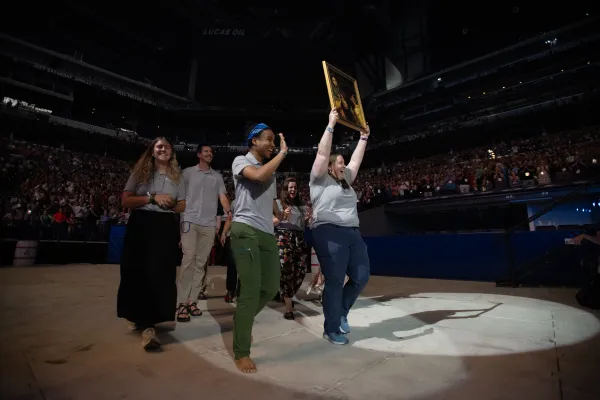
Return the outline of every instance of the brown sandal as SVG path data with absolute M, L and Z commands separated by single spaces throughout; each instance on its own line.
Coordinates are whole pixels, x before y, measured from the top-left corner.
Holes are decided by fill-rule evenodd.
M 188 307 L 186 304 L 180 303 L 178 307 L 176 312 L 177 316 L 177 322 L 189 322 L 191 318 L 189 312 Z
M 197 303 L 195 302 L 189 304 L 188 307 L 189 312 L 191 315 L 192 316 L 200 316 L 202 315 L 202 311 L 197 307 Z

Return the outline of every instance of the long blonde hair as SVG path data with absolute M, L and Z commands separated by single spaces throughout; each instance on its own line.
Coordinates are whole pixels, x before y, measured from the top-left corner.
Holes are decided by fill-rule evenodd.
M 133 175 L 138 183 L 142 183 L 145 184 L 149 182 L 150 178 L 154 171 L 155 167 L 155 160 L 153 156 L 155 146 L 157 142 L 162 141 L 170 145 L 172 150 L 172 154 L 167 166 L 166 175 L 171 181 L 177 184 L 179 183 L 181 175 L 181 171 L 175 155 L 175 150 L 169 141 L 169 140 L 164 137 L 157 137 L 152 141 L 136 163 L 133 168 Z

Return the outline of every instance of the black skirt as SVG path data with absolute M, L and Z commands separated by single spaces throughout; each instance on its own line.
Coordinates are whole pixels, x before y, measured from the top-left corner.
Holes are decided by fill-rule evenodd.
M 176 269 L 181 260 L 181 251 L 178 244 L 180 239 L 179 228 L 179 214 L 135 210 L 130 215 L 124 240 L 120 271 L 121 278 L 117 301 L 117 313 L 118 317 L 127 319 L 140 327 L 147 327 L 163 322 L 175 320 L 175 313 L 177 302 Z

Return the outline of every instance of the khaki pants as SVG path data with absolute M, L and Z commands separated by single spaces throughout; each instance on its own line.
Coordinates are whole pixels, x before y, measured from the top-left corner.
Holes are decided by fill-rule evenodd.
M 190 223 L 183 223 L 182 227 L 181 240 L 183 255 L 178 281 L 178 303 L 185 303 L 189 300 L 196 302 L 199 294 L 205 292 L 207 285 L 207 261 L 214 244 L 216 227 L 205 227 Z

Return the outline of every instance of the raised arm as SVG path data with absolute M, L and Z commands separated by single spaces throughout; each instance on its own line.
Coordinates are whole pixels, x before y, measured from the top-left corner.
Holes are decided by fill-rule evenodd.
M 268 181 L 276 171 L 286 156 L 288 149 L 285 139 L 282 133 L 279 134 L 280 140 L 280 150 L 278 154 L 265 164 L 259 167 L 248 165 L 242 169 L 241 173 L 246 179 L 263 183 Z
M 329 115 L 329 123 L 319 143 L 316 157 L 312 169 L 312 175 L 318 178 L 323 176 L 327 171 L 329 161 L 329 157 L 331 153 L 333 131 L 339 117 L 338 114 L 337 109 L 333 108 Z
M 364 155 L 366 148 L 367 143 L 370 133 L 370 129 L 368 124 L 365 131 L 361 131 L 360 139 L 353 153 L 350 161 L 347 167 L 351 173 L 351 182 L 347 182 L 350 184 L 355 180 L 358 174 Z

